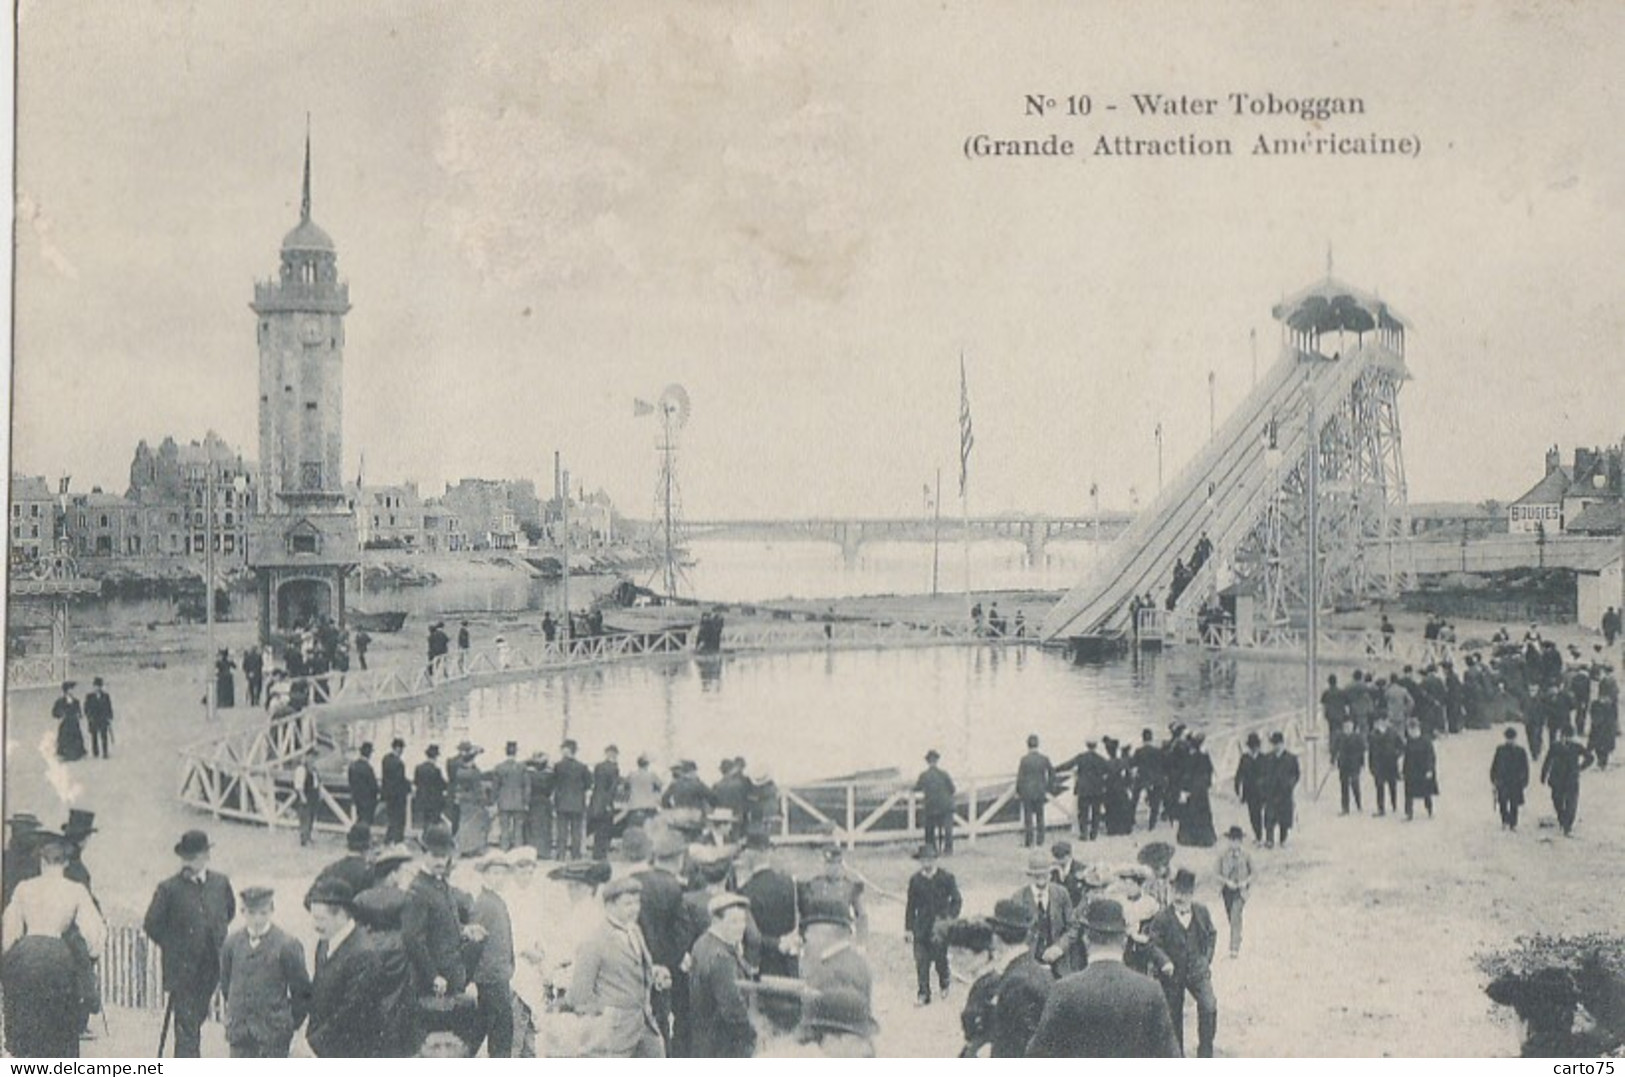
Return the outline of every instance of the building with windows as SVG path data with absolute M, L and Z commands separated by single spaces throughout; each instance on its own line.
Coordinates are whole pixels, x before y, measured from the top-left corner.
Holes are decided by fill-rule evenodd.
M 425 507 L 414 481 L 400 484 L 386 485 L 349 486 L 348 490 L 351 504 L 355 512 L 358 537 L 363 549 L 396 549 L 415 550 L 423 548 Z
M 441 503 L 439 499 L 430 499 L 424 503 L 422 548 L 427 552 L 459 552 L 467 548 L 466 536 L 462 531 L 460 517 Z
M 1564 466 L 1558 446 L 1552 445 L 1545 454 L 1545 474 L 1531 489 L 1508 507 L 1508 530 L 1513 533 L 1540 533 L 1555 535 L 1577 530 L 1581 533 L 1608 533 L 1606 522 L 1615 519 L 1622 494 L 1622 458 L 1620 448 L 1575 448 L 1572 466 Z
M 356 519 L 341 475 L 343 400 L 344 317 L 350 309 L 347 284 L 339 279 L 334 240 L 311 219 L 310 142 L 306 139 L 300 222 L 282 239 L 277 278 L 255 283 L 253 303 L 259 356 L 258 405 L 260 448 L 257 513 L 249 530 L 249 563 L 255 573 L 259 597 L 261 639 L 324 618 L 343 628 L 346 576 L 359 559 Z
M 99 486 L 87 493 L 70 494 L 63 512 L 62 529 L 71 553 L 78 558 L 103 557 L 133 557 L 142 555 L 141 508 L 123 496 L 105 493 Z
M 60 501 L 44 477 L 12 474 L 9 500 L 11 556 L 15 559 L 32 561 L 54 550 L 60 512 Z
M 154 451 L 144 439 L 137 445 L 130 469 L 130 484 L 124 499 L 136 510 L 132 549 L 125 551 L 130 556 L 204 558 L 208 542 L 212 540 L 217 555 L 240 563 L 246 559 L 248 527 L 257 510 L 258 478 L 255 465 L 212 430 L 201 440 L 182 445 L 167 436 Z M 213 527 L 206 518 L 211 485 L 210 472 L 213 471 Z
M 541 505 L 531 480 L 501 480 L 465 478 L 453 486 L 448 486 L 440 501 L 441 507 L 459 518 L 469 549 L 515 549 L 525 542 L 525 528 L 539 529 L 541 525 Z

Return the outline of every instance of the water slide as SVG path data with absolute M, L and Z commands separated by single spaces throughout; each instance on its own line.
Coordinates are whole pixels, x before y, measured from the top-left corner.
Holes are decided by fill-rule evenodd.
M 1352 392 L 1361 375 L 1376 363 L 1402 368 L 1402 361 L 1374 335 L 1334 359 L 1290 344 L 1212 439 L 1130 526 L 1085 579 L 1055 606 L 1040 627 L 1046 641 L 1089 636 L 1120 636 L 1130 630 L 1130 600 L 1149 591 L 1158 608 L 1163 608 L 1177 559 L 1189 561 L 1200 535 L 1206 532 L 1216 552 L 1184 593 L 1185 598 L 1210 589 L 1203 584 L 1222 552 L 1232 549 L 1268 510 L 1275 490 L 1307 452 L 1307 411 L 1312 397 L 1322 421 L 1330 417 Z M 1270 452 L 1269 433 L 1273 422 L 1277 452 Z

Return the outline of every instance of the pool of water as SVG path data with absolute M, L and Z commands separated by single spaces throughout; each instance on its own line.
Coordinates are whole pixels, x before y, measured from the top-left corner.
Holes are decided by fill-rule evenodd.
M 449 748 L 465 737 L 486 748 L 482 766 L 499 761 L 506 740 L 518 741 L 522 755 L 545 749 L 553 758 L 563 737 L 578 739 L 584 761 L 595 762 L 610 742 L 619 746 L 624 770 L 643 752 L 660 768 L 684 757 L 696 760 L 708 781 L 722 758 L 743 754 L 757 776 L 769 768 L 780 782 L 809 781 L 888 766 L 912 774 L 930 747 L 943 752 L 943 766 L 960 777 L 1012 773 L 1028 733 L 1038 733 L 1047 752 L 1058 760 L 1083 749 L 1085 737 L 1108 735 L 1137 743 L 1141 728 L 1154 728 L 1160 737 L 1176 718 L 1193 728 L 1216 729 L 1280 713 L 1300 705 L 1303 675 L 1294 665 L 1213 660 L 1194 654 L 1147 656 L 1094 666 L 1075 666 L 1059 653 L 1017 649 L 944 647 L 885 651 L 841 651 L 687 658 L 661 663 L 612 665 L 474 689 L 464 696 L 410 708 L 389 717 L 352 722 L 342 731 L 349 745 L 372 739 L 381 753 L 395 734 L 406 740 L 408 765 L 415 765 L 430 742 Z

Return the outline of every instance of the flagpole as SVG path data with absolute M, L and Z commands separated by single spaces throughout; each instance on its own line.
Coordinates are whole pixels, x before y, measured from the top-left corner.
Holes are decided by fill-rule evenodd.
M 974 442 L 968 396 L 968 385 L 963 350 L 961 350 L 960 454 L 960 488 L 965 606 L 968 619 L 973 605 L 971 598 L 970 537 L 968 518 L 968 458 Z
M 934 599 L 939 592 L 940 532 L 941 515 L 940 506 L 941 476 L 941 469 L 939 465 L 936 470 L 936 485 L 935 496 L 933 500 L 933 549 L 932 572 L 932 595 Z

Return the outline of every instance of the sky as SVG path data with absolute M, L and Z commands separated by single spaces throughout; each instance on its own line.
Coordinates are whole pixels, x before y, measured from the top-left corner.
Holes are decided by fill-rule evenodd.
M 274 275 L 281 236 L 296 223 L 306 112 L 312 117 L 314 219 L 334 237 L 352 301 L 345 357 L 345 466 L 375 482 L 415 479 L 426 495 L 463 476 L 532 477 L 549 490 L 553 454 L 633 517 L 654 511 L 657 429 L 632 406 L 679 382 L 694 401 L 678 468 L 689 517 L 916 514 L 939 466 L 946 497 L 956 489 L 960 355 L 964 357 L 975 431 L 970 511 L 1088 512 L 1091 481 L 1107 509 L 1155 494 L 1159 421 L 1170 476 L 1207 438 L 1210 370 L 1220 420 L 1250 389 L 1255 331 L 1260 367 L 1276 358 L 1272 304 L 1327 273 L 1382 295 L 1413 323 L 1400 408 L 1411 500 L 1514 499 L 1538 479 L 1544 447 L 1617 442 L 1625 433 L 1625 324 L 1616 262 L 1625 242 L 1625 140 L 1616 137 L 1625 67 L 1625 6 L 1585 3 L 885 3 L 236 3 L 23 3 L 19 32 L 13 470 L 123 491 L 135 442 L 200 438 L 209 428 L 257 452 L 253 281 Z M 1245 155 L 1256 135 L 1302 136 L 1293 118 L 1133 118 L 1130 93 L 1227 94 L 1363 97 L 1366 116 L 1323 123 L 1329 131 L 1419 136 L 1421 157 L 1263 160 Z M 963 139 L 1176 135 L 1232 138 L 1234 159 L 965 160 Z M 1091 117 L 1023 116 L 1032 94 L 1090 94 Z

